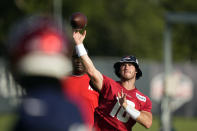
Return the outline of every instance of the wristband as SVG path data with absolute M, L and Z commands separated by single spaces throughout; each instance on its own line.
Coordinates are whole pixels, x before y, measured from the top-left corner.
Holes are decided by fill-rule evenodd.
M 79 57 L 84 55 L 88 53 L 87 52 L 82 42 L 81 44 L 79 44 L 75 46 L 76 52 Z
M 128 105 L 125 110 L 126 110 L 129 115 L 135 120 L 140 116 L 140 111 L 139 111 L 132 107 Z

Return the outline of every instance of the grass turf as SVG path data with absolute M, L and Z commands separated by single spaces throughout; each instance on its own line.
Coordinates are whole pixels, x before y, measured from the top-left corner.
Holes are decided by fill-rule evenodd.
M 195 129 L 197 129 L 197 118 L 190 118 L 178 117 L 174 117 L 173 119 L 173 123 L 172 123 L 175 130 L 176 131 L 191 131 Z M 17 118 L 15 114 L 0 114 L 0 131 L 10 131 L 12 130 Z M 149 129 L 144 128 L 144 127 L 139 124 L 138 123 L 134 126 L 133 131 L 159 131 L 160 125 L 159 119 L 158 117 L 154 117 L 152 127 Z
M 173 125 L 174 131 L 191 131 L 197 128 L 197 118 L 190 118 L 178 117 L 174 117 L 173 120 L 172 127 Z M 133 131 L 159 131 L 160 127 L 160 122 L 158 117 L 154 117 L 153 122 L 153 123 L 150 129 L 148 129 L 148 130 L 139 124 L 138 123 L 134 126 Z

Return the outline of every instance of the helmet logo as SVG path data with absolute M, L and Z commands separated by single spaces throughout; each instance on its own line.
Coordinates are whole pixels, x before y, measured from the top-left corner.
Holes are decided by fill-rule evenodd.
M 133 56 L 127 56 L 121 59 L 123 60 L 121 60 L 122 62 L 126 61 L 130 62 L 134 62 L 138 64 L 138 60 Z

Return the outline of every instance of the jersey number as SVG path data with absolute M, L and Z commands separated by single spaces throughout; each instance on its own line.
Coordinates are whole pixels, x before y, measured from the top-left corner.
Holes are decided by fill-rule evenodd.
M 127 123 L 129 119 L 130 116 L 129 115 L 125 110 L 124 108 L 120 106 L 118 99 L 110 114 L 113 118 L 114 117 L 116 116 L 118 120 L 119 120 L 124 123 Z M 128 103 L 134 106 L 135 108 L 135 104 L 131 101 L 127 100 L 127 104 Z M 127 115 L 124 115 L 125 114 Z

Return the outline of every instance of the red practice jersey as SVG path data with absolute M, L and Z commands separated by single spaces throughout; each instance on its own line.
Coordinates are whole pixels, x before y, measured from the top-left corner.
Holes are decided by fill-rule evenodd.
M 123 87 L 120 83 L 115 81 L 108 77 L 104 76 L 103 77 L 103 85 L 102 89 L 100 93 L 99 102 L 99 106 L 96 108 L 95 113 L 95 121 L 94 126 L 96 130 L 97 131 L 131 131 L 132 128 L 136 122 L 136 121 L 132 119 L 122 106 L 121 107 L 118 101 L 118 92 L 121 92 L 122 89 L 125 94 L 126 94 L 127 104 L 134 107 L 136 109 L 140 111 L 144 111 L 151 112 L 152 107 L 152 103 L 148 97 L 143 94 L 136 88 L 132 90 L 128 90 Z
M 83 107 L 82 112 L 85 120 L 90 127 L 92 127 L 94 123 L 94 113 L 95 109 L 98 105 L 98 101 L 99 93 L 93 90 L 91 86 L 89 84 L 90 79 L 88 75 L 87 74 L 80 76 L 75 76 L 75 75 L 68 77 L 63 80 L 63 90 L 67 97 L 68 95 L 75 103 L 80 104 L 80 107 Z

